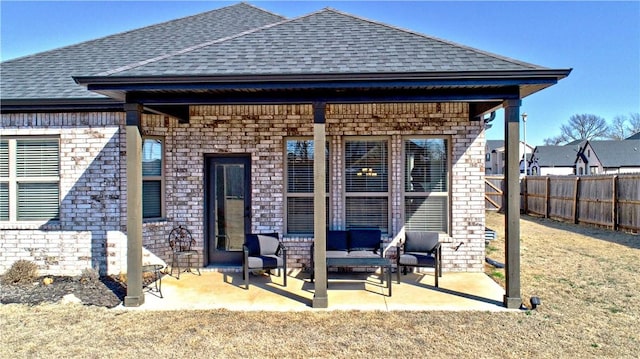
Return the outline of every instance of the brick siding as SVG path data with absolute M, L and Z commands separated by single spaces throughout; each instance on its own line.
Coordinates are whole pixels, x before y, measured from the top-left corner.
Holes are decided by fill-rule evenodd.
M 90 266 L 113 274 L 126 270 L 126 154 L 122 113 L 2 114 L 2 136 L 52 135 L 60 137 L 62 199 L 59 224 L 0 223 L 3 238 L 0 242 L 0 273 L 18 259 L 34 260 L 45 273 L 77 273 Z M 165 216 L 163 220 L 144 224 L 143 243 L 146 262 L 159 259 L 170 262 L 167 234 L 175 225 L 184 224 L 193 232 L 197 250 L 204 251 L 204 160 L 206 154 L 246 153 L 251 155 L 252 231 L 285 233 L 284 181 L 285 141 L 288 137 L 313 137 L 313 111 L 311 105 L 223 105 L 219 106 L 191 106 L 189 124 L 181 124 L 175 119 L 157 115 L 144 115 L 142 123 L 143 136 L 163 136 L 165 145 Z M 444 245 L 443 266 L 446 271 L 482 271 L 484 256 L 484 141 L 483 122 L 468 122 L 468 105 L 463 103 L 428 104 L 383 104 L 327 105 L 326 130 L 330 142 L 331 206 L 332 228 L 344 228 L 343 140 L 348 136 L 380 136 L 388 139 L 391 153 L 390 206 L 391 233 L 396 233 L 402 228 L 403 194 L 402 142 L 405 135 L 443 136 L 449 139 L 451 159 L 451 232 Z M 285 236 L 290 267 L 303 268 L 308 265 L 312 238 Z

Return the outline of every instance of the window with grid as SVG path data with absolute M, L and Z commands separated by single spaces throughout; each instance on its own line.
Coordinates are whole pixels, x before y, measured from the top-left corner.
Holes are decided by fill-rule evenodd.
M 347 229 L 354 228 L 378 228 L 384 233 L 389 233 L 389 165 L 388 142 L 384 140 L 375 140 L 371 139 L 363 140 L 345 140 L 345 197 L 346 225 Z
M 448 228 L 449 178 L 448 143 L 447 139 L 429 138 L 413 138 L 404 140 L 404 190 L 405 230 L 414 231 L 432 231 L 447 232 Z
M 60 193 L 59 188 L 60 179 L 59 172 L 59 140 L 55 138 L 26 138 L 4 139 L 0 140 L 0 221 L 59 220 Z
M 288 139 L 286 142 L 286 171 L 287 175 L 286 194 L 286 230 L 287 234 L 297 234 L 308 235 L 313 234 L 314 230 L 314 141 L 310 139 Z M 327 194 L 326 203 L 326 222 L 328 227 L 329 221 L 329 150 L 327 144 L 325 148 L 325 155 L 326 177 L 325 190 Z
M 163 139 L 159 138 L 149 138 L 143 138 L 142 155 L 143 195 L 142 193 L 143 211 L 143 218 L 161 218 L 164 214 L 164 148 Z

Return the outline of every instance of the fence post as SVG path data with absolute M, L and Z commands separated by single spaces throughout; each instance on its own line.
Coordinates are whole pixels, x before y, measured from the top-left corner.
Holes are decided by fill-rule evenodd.
M 523 192 L 524 210 L 524 214 L 528 214 L 528 181 L 526 175 L 525 176 L 523 179 L 524 185 Z
M 614 231 L 618 230 L 617 210 L 618 198 L 617 190 L 618 184 L 618 176 L 614 175 L 612 179 L 612 227 Z
M 574 218 L 574 223 L 577 224 L 579 223 L 579 209 L 578 205 L 579 195 L 580 177 L 576 177 L 576 180 L 574 194 L 573 208 L 574 214 L 573 212 Z
M 545 218 L 549 218 L 550 206 L 550 176 L 547 176 L 546 180 L 545 197 Z

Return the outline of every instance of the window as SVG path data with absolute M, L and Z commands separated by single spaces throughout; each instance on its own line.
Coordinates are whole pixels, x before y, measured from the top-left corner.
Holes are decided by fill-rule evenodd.
M 448 227 L 449 179 L 448 144 L 447 139 L 428 139 L 412 138 L 404 141 L 404 195 L 405 229 L 412 231 L 432 231 L 447 232 Z
M 163 140 L 159 138 L 143 138 L 142 155 L 143 195 L 142 193 L 143 211 L 143 218 L 159 218 L 163 217 L 164 201 L 164 165 L 163 160 L 164 156 L 164 152 Z
M 368 140 L 345 140 L 345 197 L 346 225 L 347 229 L 354 228 L 371 227 L 380 229 L 384 233 L 389 233 L 389 165 L 388 144 L 386 140 Z
M 287 217 L 286 224 L 286 230 L 287 234 L 313 234 L 314 230 L 314 141 L 309 139 L 290 139 L 286 141 L 286 171 L 287 175 L 286 196 L 286 212 Z M 326 214 L 327 227 L 329 224 L 329 152 L 327 143 L 325 150 L 326 181 L 325 186 L 325 190 L 327 194 L 326 205 L 327 216 Z
M 20 138 L 0 140 L 0 221 L 58 220 L 59 216 L 60 195 L 59 186 L 60 179 L 59 170 L 59 140 L 55 138 L 38 138 Z

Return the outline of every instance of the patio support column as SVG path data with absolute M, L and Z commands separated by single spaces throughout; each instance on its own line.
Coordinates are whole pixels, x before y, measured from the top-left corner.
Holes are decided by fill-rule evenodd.
M 520 228 L 519 224 L 520 216 L 519 151 L 519 124 L 520 118 L 519 111 L 522 100 L 508 100 L 503 103 L 505 114 L 505 177 L 506 181 L 505 192 L 505 251 L 506 293 L 504 297 L 504 307 L 512 309 L 516 309 L 520 308 L 522 303 L 520 289 Z
M 314 268 L 315 282 L 312 308 L 328 308 L 327 285 L 326 258 L 326 194 L 325 190 L 326 176 L 325 148 L 326 144 L 325 115 L 326 103 L 322 102 L 313 102 L 314 120 Z
M 128 102 L 124 106 L 126 113 L 126 143 L 127 211 L 127 293 L 124 299 L 124 306 L 129 307 L 137 307 L 144 303 L 144 294 L 142 290 L 142 162 L 141 158 L 142 148 L 142 142 L 140 130 L 142 111 L 142 105 Z

